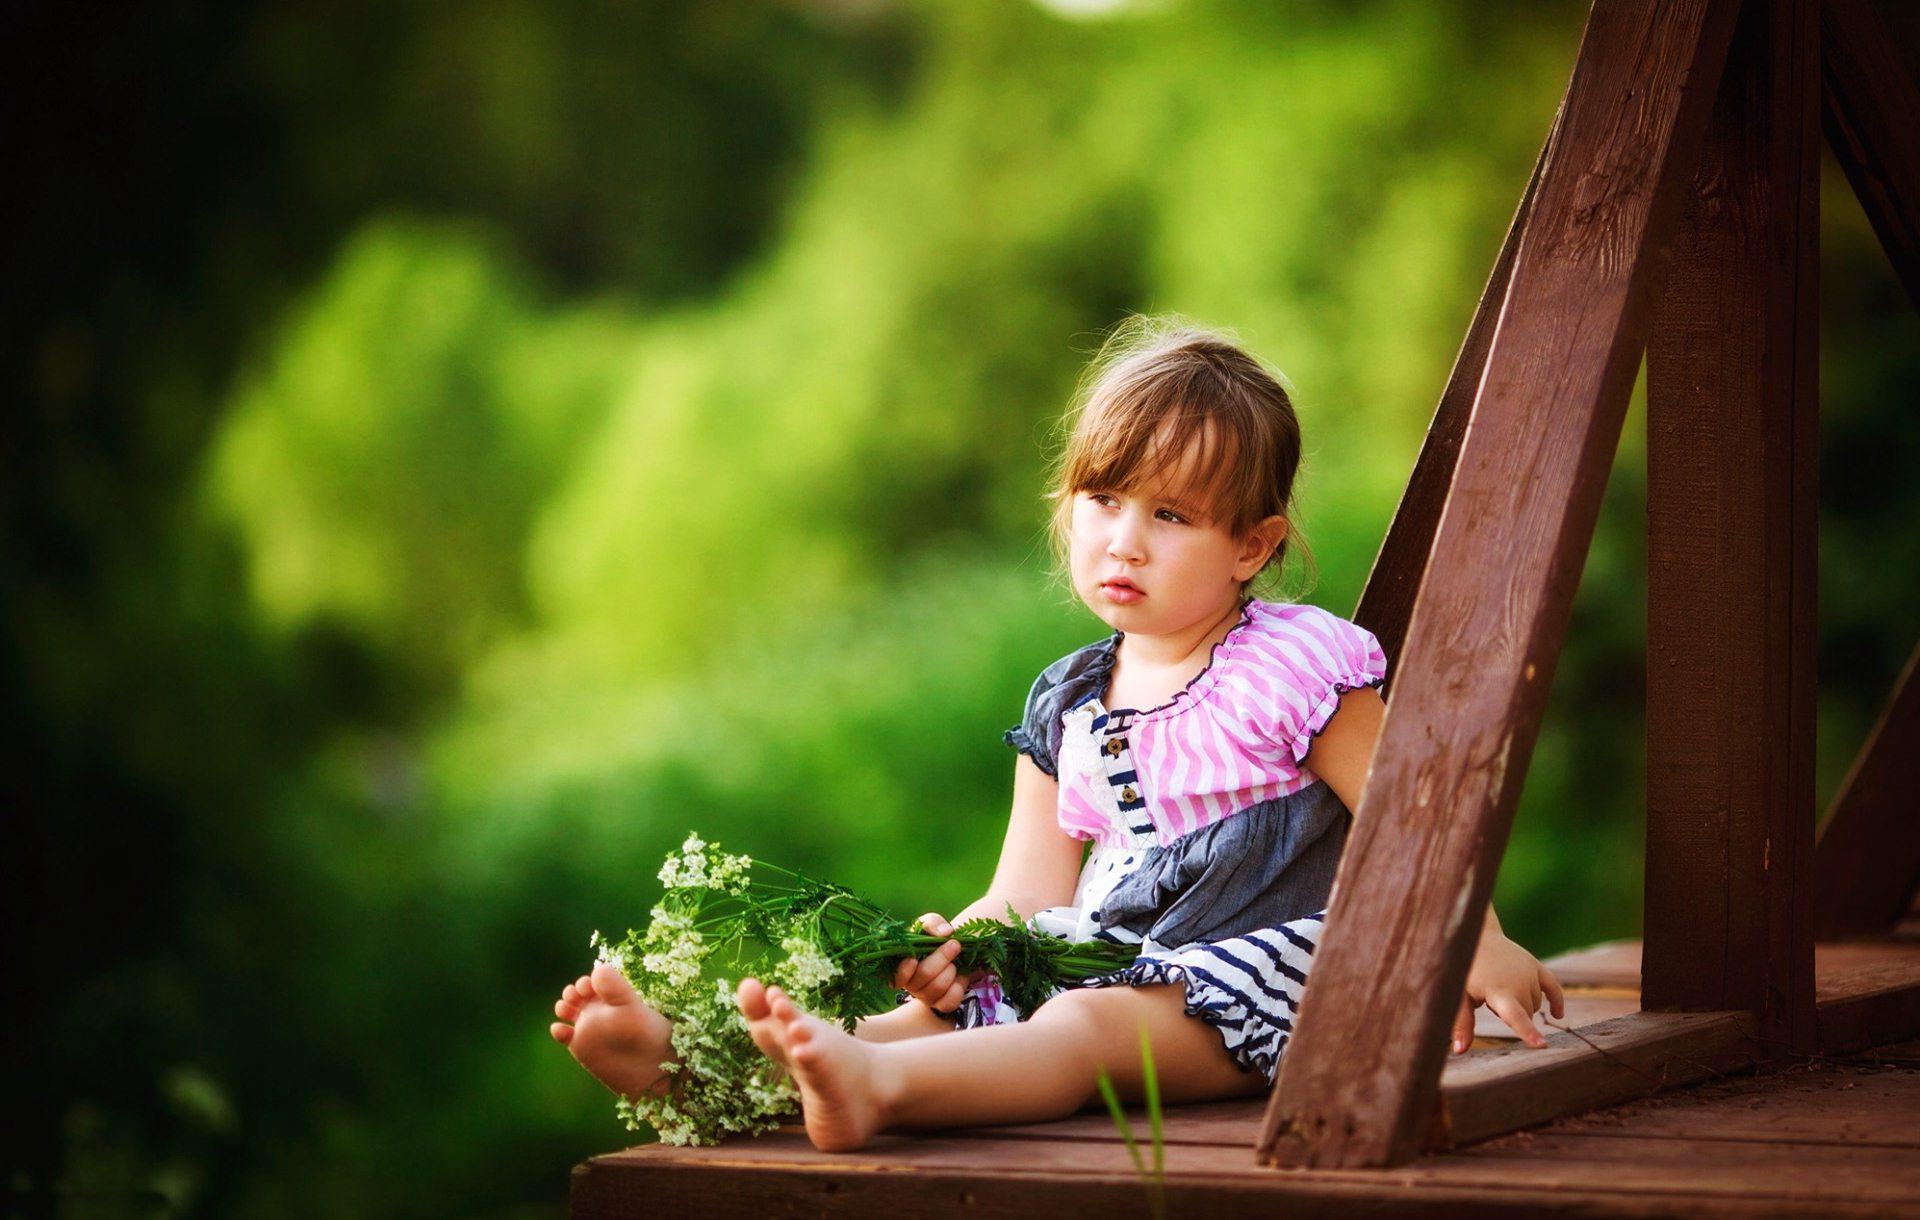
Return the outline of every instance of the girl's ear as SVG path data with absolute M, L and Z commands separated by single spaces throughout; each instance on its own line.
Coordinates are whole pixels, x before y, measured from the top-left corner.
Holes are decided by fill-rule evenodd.
M 1289 531 L 1290 524 L 1284 515 L 1272 515 L 1256 524 L 1250 532 L 1238 558 L 1236 566 L 1236 578 L 1242 581 L 1250 579 L 1264 567 Z

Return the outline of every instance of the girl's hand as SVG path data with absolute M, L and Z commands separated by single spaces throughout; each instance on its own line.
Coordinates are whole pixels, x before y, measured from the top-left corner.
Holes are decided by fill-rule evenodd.
M 1490 932 L 1483 936 L 1470 967 L 1466 990 L 1453 1027 L 1452 1052 L 1463 1053 L 1473 1040 L 1473 1008 L 1483 1002 L 1530 1046 L 1543 1048 L 1547 1041 L 1530 1018 L 1549 1000 L 1553 1017 L 1564 1019 L 1564 994 L 1554 974 L 1523 948 L 1502 934 Z
M 953 963 L 962 949 L 960 941 L 949 939 L 920 959 L 902 958 L 896 970 L 893 984 L 938 1012 L 952 1012 L 964 996 L 969 976 L 961 977 Z M 918 921 L 921 928 L 934 935 L 948 935 L 953 929 L 945 918 L 935 913 L 926 913 Z

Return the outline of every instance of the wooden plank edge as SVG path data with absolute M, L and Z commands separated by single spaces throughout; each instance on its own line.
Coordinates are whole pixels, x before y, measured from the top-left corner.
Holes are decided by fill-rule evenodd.
M 1442 1073 L 1439 1098 L 1427 1137 L 1428 1150 L 1453 1148 L 1544 1123 L 1558 1117 L 1627 1101 L 1714 1075 L 1729 1075 L 1751 1070 L 1766 1058 L 1754 1013 L 1641 1013 L 1549 1036 L 1546 1049 L 1513 1046 L 1475 1054 L 1449 1063 Z
M 577 1220 L 649 1220 L 664 1215 L 680 1220 L 753 1214 L 965 1218 L 1029 1216 L 1060 1208 L 1117 1216 L 1149 1215 L 1143 1183 L 1132 1175 L 1023 1170 L 991 1173 L 959 1167 L 893 1173 L 849 1166 L 700 1164 L 663 1157 L 656 1161 L 597 1158 L 574 1167 L 569 1212 Z M 1920 1206 L 1891 1208 L 1886 1198 L 1859 1201 L 1758 1191 L 1733 1195 L 1703 1193 L 1684 1181 L 1656 1187 L 1641 1183 L 1600 1187 L 1532 1177 L 1519 1181 L 1488 1177 L 1465 1182 L 1407 1180 L 1400 1171 L 1264 1170 L 1244 1175 L 1168 1175 L 1166 1195 L 1170 1213 L 1269 1217 L 1283 1201 L 1288 1217 L 1423 1216 L 1465 1214 L 1532 1219 L 1546 1212 L 1559 1216 L 1644 1217 L 1684 1215 L 1799 1216 L 1815 1205 L 1822 1216 L 1920 1216 Z
M 1920 979 L 1854 995 L 1835 997 L 1819 1004 L 1816 1009 L 1815 1024 L 1819 1049 L 1826 1054 L 1837 1054 L 1906 1041 L 1920 1034 Z

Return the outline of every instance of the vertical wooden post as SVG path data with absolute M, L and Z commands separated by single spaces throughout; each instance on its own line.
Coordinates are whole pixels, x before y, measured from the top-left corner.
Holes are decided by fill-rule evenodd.
M 1409 628 L 1398 677 L 1314 968 L 1260 1137 L 1262 1161 L 1352 1167 L 1398 1163 L 1417 1153 L 1435 1098 L 1449 1027 L 1479 935 L 1643 347 L 1659 257 L 1682 204 L 1738 10 L 1737 0 L 1596 0 L 1556 134 L 1516 255 L 1511 280 Z
M 1648 342 L 1647 840 L 1642 1005 L 1647 1011 L 1747 1010 L 1759 1013 L 1762 1041 L 1776 1050 L 1811 1049 L 1813 1001 L 1811 916 L 1817 504 L 1817 281 L 1819 94 L 1817 0 L 1748 0 L 1741 14 Z

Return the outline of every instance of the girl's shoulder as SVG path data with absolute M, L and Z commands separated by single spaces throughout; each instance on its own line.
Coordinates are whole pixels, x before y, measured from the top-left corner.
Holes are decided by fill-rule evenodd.
M 1387 659 L 1376 637 L 1365 628 L 1340 615 L 1311 604 L 1252 600 L 1247 604 L 1243 618 L 1224 642 L 1214 661 L 1216 680 L 1207 692 L 1215 702 L 1229 704 L 1237 713 L 1251 704 L 1266 709 L 1310 707 L 1331 696 L 1356 687 L 1381 685 L 1386 675 Z

